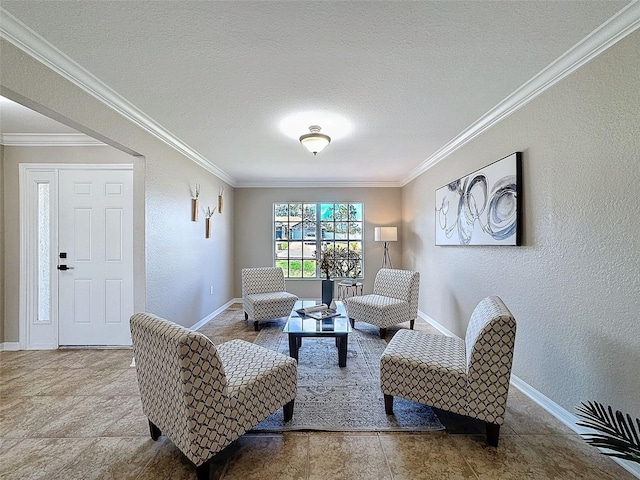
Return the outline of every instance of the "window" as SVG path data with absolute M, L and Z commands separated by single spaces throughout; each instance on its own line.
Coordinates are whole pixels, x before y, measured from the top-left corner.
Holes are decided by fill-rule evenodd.
M 337 260 L 330 274 L 332 278 L 347 277 L 357 278 L 362 276 L 363 267 L 362 254 L 363 203 L 274 203 L 274 265 L 283 269 L 286 278 L 321 278 L 318 261 L 320 252 L 325 250 L 333 258 Z
M 50 204 L 50 183 L 37 183 L 38 208 L 37 213 L 38 218 L 37 225 L 38 253 L 37 252 L 38 274 L 37 286 L 38 308 L 37 322 L 42 323 L 51 323 L 51 307 L 50 303 L 51 295 L 51 271 L 50 260 L 51 240 L 50 231 L 51 227 Z

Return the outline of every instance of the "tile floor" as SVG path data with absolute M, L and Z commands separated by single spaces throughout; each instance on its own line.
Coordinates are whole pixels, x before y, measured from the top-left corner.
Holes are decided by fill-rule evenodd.
M 0 353 L 0 479 L 195 479 L 195 469 L 165 436 L 154 442 L 149 438 L 147 420 L 142 414 L 134 369 L 129 367 L 132 355 L 128 349 L 106 350 L 21 351 Z M 511 389 L 505 424 L 502 428 L 499 449 L 488 447 L 480 427 L 441 412 L 437 412 L 449 431 L 426 433 L 345 433 L 295 432 L 283 434 L 246 434 L 217 455 L 212 463 L 211 479 L 413 479 L 634 479 L 632 475 L 585 443 L 576 435 L 518 391 Z M 251 325 L 244 321 L 240 305 L 234 305 L 201 329 L 217 343 L 236 338 L 252 341 L 256 335 Z M 416 321 L 416 328 L 429 330 L 427 323 Z

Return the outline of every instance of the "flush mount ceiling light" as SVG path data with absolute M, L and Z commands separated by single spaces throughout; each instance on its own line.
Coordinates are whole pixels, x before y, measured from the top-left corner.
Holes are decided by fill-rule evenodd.
M 301 143 L 307 150 L 315 155 L 319 152 L 323 150 L 330 142 L 331 138 L 327 135 L 320 133 L 321 127 L 317 125 L 311 125 L 309 128 L 310 133 L 302 135 L 299 139 Z

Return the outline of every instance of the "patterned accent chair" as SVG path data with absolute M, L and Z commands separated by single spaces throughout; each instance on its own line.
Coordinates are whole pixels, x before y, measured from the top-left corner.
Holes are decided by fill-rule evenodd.
M 283 271 L 278 267 L 242 268 L 242 291 L 245 320 L 253 320 L 255 332 L 259 330 L 259 321 L 289 316 L 298 297 L 286 291 L 286 286 Z
M 285 421 L 291 420 L 297 389 L 297 362 L 289 357 L 242 340 L 234 340 L 215 346 L 205 335 L 150 314 L 139 313 L 132 316 L 130 322 L 137 375 L 143 411 L 148 418 L 151 437 L 155 441 L 163 432 L 188 459 L 197 466 L 197 479 L 209 479 L 209 460 L 218 452 L 277 410 L 283 407 Z
M 410 321 L 410 328 L 413 329 L 418 307 L 420 273 L 412 271 L 395 269 L 380 269 L 377 274 L 374 282 L 373 293 L 368 295 L 351 297 L 346 300 L 346 308 L 353 328 L 356 320 L 372 324 L 380 328 L 380 338 L 385 338 L 387 331 L 387 327 L 408 321 Z
M 488 445 L 498 446 L 500 425 L 503 424 L 509 386 L 516 330 L 516 320 L 499 297 L 493 296 L 482 300 L 474 310 L 467 328 L 465 339 L 429 334 L 424 332 L 403 330 L 397 332 L 387 346 L 380 360 L 380 372 L 381 388 L 384 395 L 386 414 L 393 415 L 393 397 L 396 396 L 484 421 L 486 425 Z

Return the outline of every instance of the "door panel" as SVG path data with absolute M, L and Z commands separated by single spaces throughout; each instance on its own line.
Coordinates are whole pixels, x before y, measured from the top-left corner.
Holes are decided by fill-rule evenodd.
M 58 259 L 59 265 L 67 265 L 68 270 L 58 270 L 59 290 L 59 345 L 130 345 L 129 318 L 133 312 L 133 219 L 132 170 L 61 170 L 59 178 L 59 253 L 66 253 L 67 257 Z

